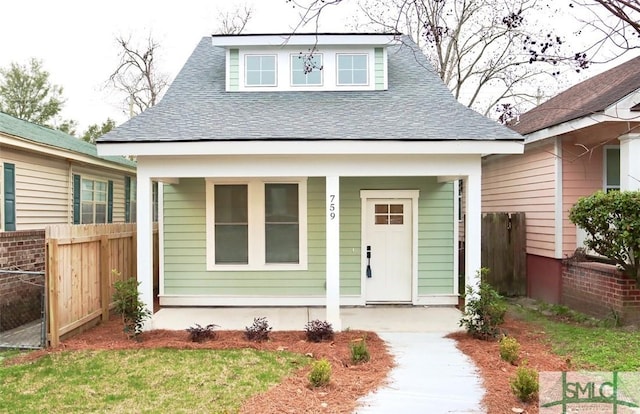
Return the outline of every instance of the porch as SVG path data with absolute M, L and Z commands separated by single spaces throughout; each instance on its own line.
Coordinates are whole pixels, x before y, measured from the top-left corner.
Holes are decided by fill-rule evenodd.
M 308 321 L 326 319 L 326 307 L 317 307 L 174 307 L 164 307 L 153 315 L 152 323 L 154 329 L 182 330 L 198 324 L 204 326 L 211 324 L 219 325 L 221 330 L 242 330 L 251 325 L 255 317 L 265 317 L 275 331 L 303 330 Z M 376 332 L 429 332 L 448 333 L 462 329 L 458 325 L 462 313 L 455 306 L 412 306 L 370 305 L 360 307 L 341 307 L 339 311 L 343 329 L 375 331 Z

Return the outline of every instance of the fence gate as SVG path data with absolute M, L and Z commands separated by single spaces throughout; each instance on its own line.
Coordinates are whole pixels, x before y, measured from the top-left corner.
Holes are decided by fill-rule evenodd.
M 517 213 L 489 213 L 483 214 L 482 223 L 482 240 L 481 259 L 482 267 L 490 269 L 486 281 L 492 285 L 499 293 L 509 296 L 523 296 L 527 294 L 526 257 L 526 239 L 525 212 Z
M 34 271 L 0 270 L 0 348 L 12 348 L 31 349 L 42 348 L 46 346 L 46 321 L 45 272 Z

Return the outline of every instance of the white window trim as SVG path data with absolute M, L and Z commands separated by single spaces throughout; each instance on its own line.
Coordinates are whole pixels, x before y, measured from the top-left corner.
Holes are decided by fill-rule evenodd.
M 336 73 L 335 75 L 336 85 L 342 87 L 361 87 L 370 86 L 370 80 L 371 76 L 370 71 L 370 60 L 371 58 L 370 53 L 336 53 L 335 58 L 335 68 Z M 366 56 L 366 71 L 365 69 L 366 77 L 366 83 L 340 83 L 339 78 L 339 69 L 340 71 L 339 62 L 339 58 L 341 55 L 352 56 Z
M 291 52 L 289 60 L 289 64 L 290 72 L 289 70 L 290 78 L 290 86 L 294 88 L 307 87 L 324 87 L 324 73 L 323 69 L 316 68 L 312 69 L 315 71 L 317 70 L 320 74 L 320 83 L 312 83 L 298 84 L 294 83 L 293 78 L 293 74 L 294 64 L 293 66 L 294 59 L 300 58 L 300 53 L 296 54 L 292 53 Z M 313 53 L 313 56 L 321 56 L 321 61 L 320 63 L 321 67 L 324 67 L 324 57 L 322 53 Z M 301 55 L 304 56 L 304 53 Z
M 210 178 L 206 179 L 206 229 L 207 271 L 292 271 L 307 270 L 308 264 L 307 241 L 307 178 L 292 177 L 267 179 L 259 178 L 215 179 Z M 298 184 L 299 234 L 299 263 L 265 263 L 265 184 L 284 183 Z M 221 265 L 215 263 L 215 242 L 214 185 L 247 184 L 248 216 L 248 264 L 229 264 Z
M 250 88 L 275 87 L 277 87 L 278 83 L 278 54 L 244 54 L 244 77 L 243 82 L 245 87 Z M 247 61 L 249 57 L 274 57 L 274 84 L 248 84 L 247 79 L 247 74 L 248 68 Z
M 81 179 L 80 188 L 80 224 L 108 224 L 109 210 L 109 197 L 108 180 L 103 180 L 84 176 L 80 174 L 80 181 Z M 82 194 L 84 190 L 83 185 L 83 181 L 91 181 L 95 184 L 92 191 L 93 194 L 92 207 L 92 223 L 83 223 L 82 219 L 83 213 L 83 204 L 90 202 L 82 200 Z M 105 184 L 105 192 L 106 200 L 103 202 L 97 202 L 95 199 L 96 190 L 95 185 L 97 182 Z M 99 203 L 105 205 L 105 218 L 104 222 L 96 223 L 96 205 Z
M 603 173 L 602 188 L 605 193 L 610 189 L 616 189 L 620 190 L 621 186 L 620 185 L 616 186 L 608 186 L 607 177 L 608 166 L 607 155 L 607 151 L 610 149 L 616 149 L 620 150 L 620 145 L 607 145 L 603 147 Z

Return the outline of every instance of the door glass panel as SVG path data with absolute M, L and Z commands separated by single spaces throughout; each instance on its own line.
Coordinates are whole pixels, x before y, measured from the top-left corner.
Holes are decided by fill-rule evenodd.
M 375 218 L 375 224 L 378 225 L 387 225 L 388 223 L 388 217 L 385 213 L 384 215 L 376 215 Z
M 403 205 L 401 204 L 393 204 L 391 205 L 390 206 L 390 210 L 389 208 L 390 213 L 401 214 L 403 213 Z
M 376 204 L 375 207 L 375 212 L 376 214 L 383 213 L 388 213 L 388 205 L 386 204 Z
M 390 224 L 395 225 L 402 225 L 403 223 L 403 215 L 399 214 L 401 215 L 390 215 Z

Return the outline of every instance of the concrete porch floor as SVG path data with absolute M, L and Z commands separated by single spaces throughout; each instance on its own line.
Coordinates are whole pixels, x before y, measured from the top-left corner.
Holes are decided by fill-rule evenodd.
M 219 325 L 221 330 L 242 330 L 251 325 L 255 317 L 265 317 L 274 331 L 283 330 L 303 330 L 307 322 L 317 319 L 326 320 L 325 307 L 188 307 L 169 307 L 162 308 L 152 316 L 152 329 L 183 330 L 197 323 L 203 326 L 210 324 Z M 441 306 L 380 306 L 350 307 L 341 308 L 342 329 L 363 330 L 378 332 L 432 332 L 447 333 L 460 330 L 458 323 L 462 313 L 455 307 Z

